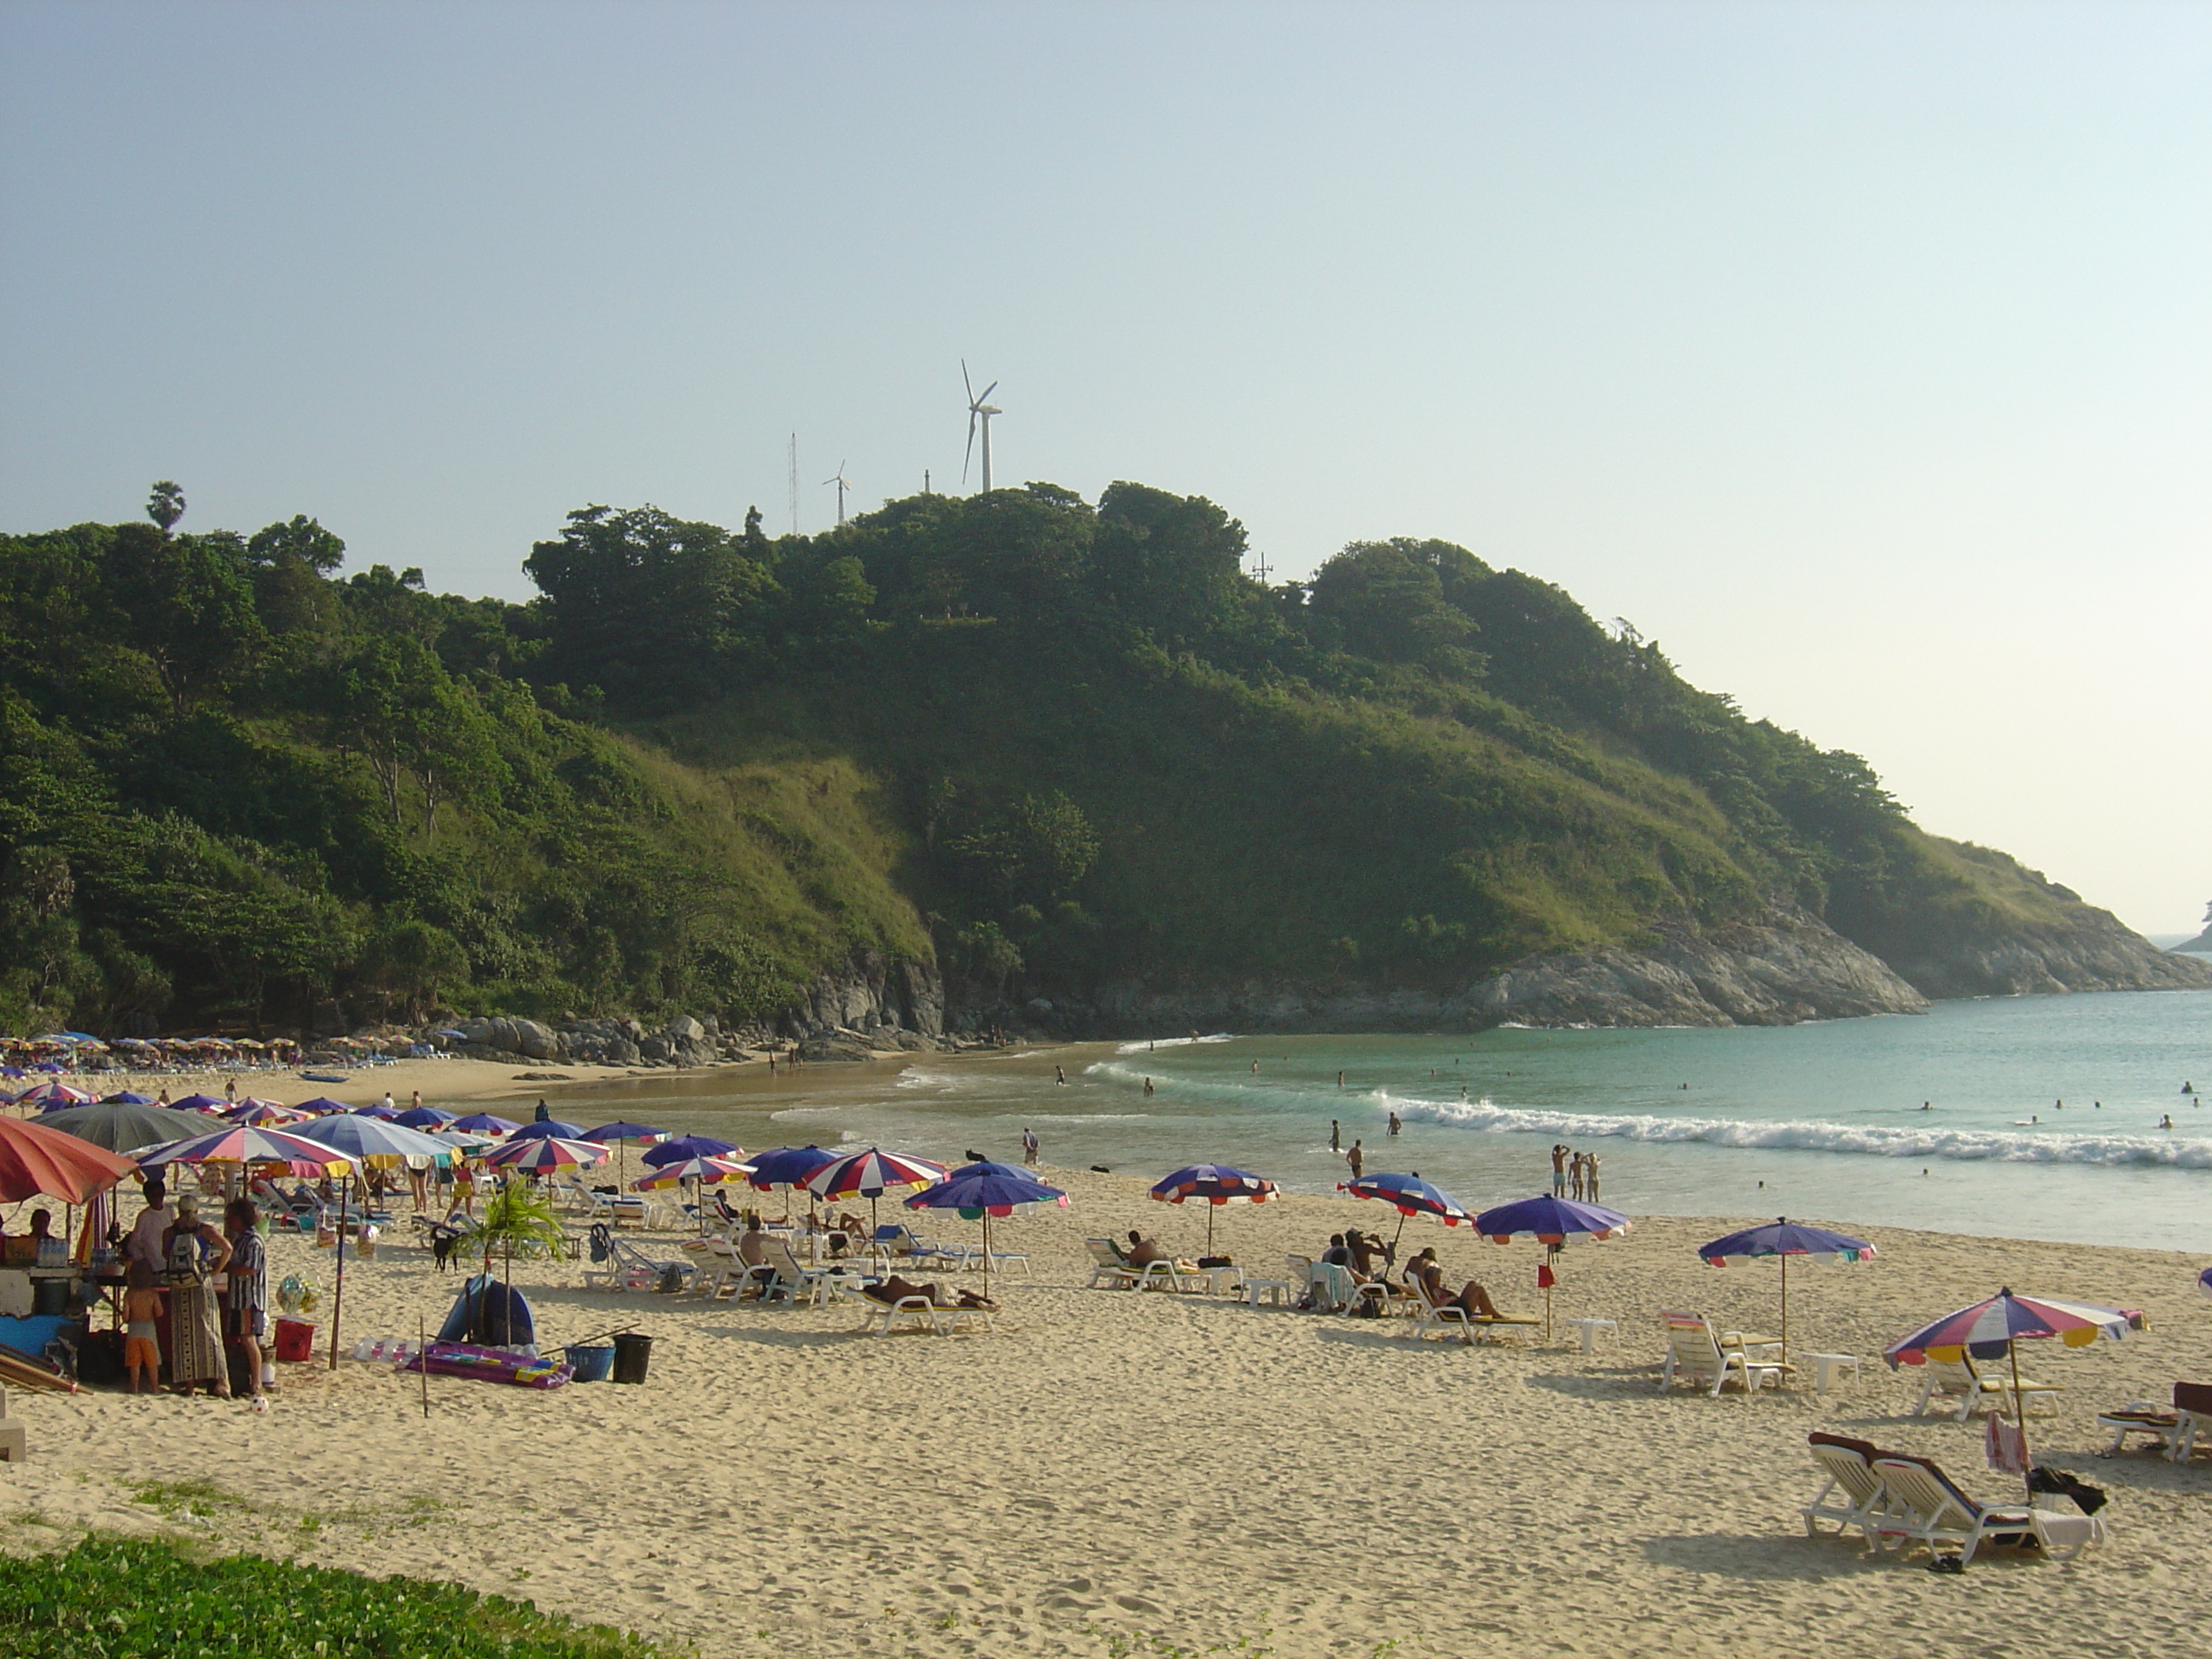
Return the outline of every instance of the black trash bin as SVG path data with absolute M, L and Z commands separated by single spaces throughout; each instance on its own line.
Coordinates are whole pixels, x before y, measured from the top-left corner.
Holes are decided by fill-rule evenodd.
M 619 1384 L 643 1384 L 647 1380 L 653 1339 L 650 1335 L 623 1332 L 612 1337 L 615 1349 L 611 1381 Z

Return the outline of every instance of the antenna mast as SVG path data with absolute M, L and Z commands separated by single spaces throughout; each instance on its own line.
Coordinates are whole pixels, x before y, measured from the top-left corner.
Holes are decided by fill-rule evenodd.
M 799 493 L 795 432 L 790 435 L 788 449 L 788 505 L 792 534 L 795 536 L 799 533 Z

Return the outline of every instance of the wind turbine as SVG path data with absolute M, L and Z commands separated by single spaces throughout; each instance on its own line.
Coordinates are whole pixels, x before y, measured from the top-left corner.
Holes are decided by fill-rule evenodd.
M 966 481 L 969 458 L 972 457 L 979 421 L 982 434 L 981 480 L 983 493 L 988 493 L 992 489 L 990 419 L 1003 411 L 986 402 L 998 383 L 994 380 L 980 396 L 975 393 L 963 359 L 962 362 L 963 381 L 969 394 L 969 424 L 967 451 L 963 457 L 963 483 Z
M 840 466 L 831 478 L 821 481 L 823 487 L 835 483 L 837 490 L 837 524 L 842 526 L 846 522 L 845 502 L 846 493 L 850 487 L 842 472 L 845 462 L 841 460 Z

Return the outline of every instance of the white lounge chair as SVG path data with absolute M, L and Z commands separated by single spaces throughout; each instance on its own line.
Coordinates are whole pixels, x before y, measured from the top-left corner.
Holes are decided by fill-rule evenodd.
M 1977 1372 L 1969 1358 L 1963 1355 L 1955 1361 L 1942 1361 L 1929 1358 L 1926 1362 L 1927 1376 L 1911 1414 L 1919 1416 L 1934 1400 L 1957 1401 L 1956 1420 L 1965 1422 L 1986 1404 L 2002 1409 L 2009 1407 L 2017 1419 L 2026 1402 L 2039 1397 L 2049 1401 L 2054 1415 L 2058 1408 L 2059 1387 L 2025 1379 L 2018 1382 L 2018 1398 L 2008 1370 L 2001 1376 L 1984 1376 Z
M 1440 1304 L 1431 1302 L 1416 1280 L 1413 1292 L 1418 1304 L 1416 1321 L 1407 1334 L 1418 1343 L 1433 1331 L 1449 1337 L 1455 1334 L 1465 1345 L 1474 1346 L 1476 1339 L 1466 1310 L 1455 1303 Z
M 1140 1277 L 1139 1270 L 1130 1267 L 1121 1260 L 1108 1239 L 1087 1239 L 1084 1242 L 1092 1258 L 1093 1269 L 1086 1288 L 1135 1289 Z
M 1869 1442 L 1817 1431 L 1809 1436 L 1811 1454 L 1829 1478 L 1801 1513 L 1808 1535 L 1822 1535 L 1821 1521 L 1833 1522 L 1832 1536 L 1857 1531 L 1865 1538 L 1870 1551 L 1877 1545 L 1875 1524 L 1893 1503 L 1873 1463 L 1882 1454 Z
M 1928 1460 L 1885 1455 L 1874 1459 L 1873 1466 L 1893 1504 L 1875 1526 L 1881 1540 L 1904 1547 L 1920 1541 L 1934 1554 L 1941 1545 L 1955 1544 L 1960 1548 L 1960 1565 L 1967 1565 L 1984 1541 L 2019 1542 L 2032 1535 L 2048 1559 L 2068 1560 L 2108 1536 L 2103 1522 L 2096 1516 L 2070 1515 L 2027 1506 L 1986 1507 L 1967 1496 Z
M 1710 1396 L 1717 1397 L 1732 1376 L 1749 1393 L 1771 1382 L 1778 1384 L 1793 1368 L 1778 1362 L 1750 1358 L 1741 1346 L 1724 1347 L 1710 1321 L 1696 1314 L 1669 1310 L 1660 1315 L 1668 1348 L 1659 1386 L 1661 1392 L 1668 1391 L 1678 1378 L 1705 1388 Z

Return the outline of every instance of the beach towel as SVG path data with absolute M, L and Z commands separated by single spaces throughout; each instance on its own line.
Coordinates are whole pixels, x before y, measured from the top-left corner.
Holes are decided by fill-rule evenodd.
M 1987 1465 L 1991 1470 L 2013 1474 L 2025 1474 L 2029 1468 L 2026 1440 L 2022 1429 L 2010 1419 L 1993 1412 L 1986 1419 L 1985 1452 Z

